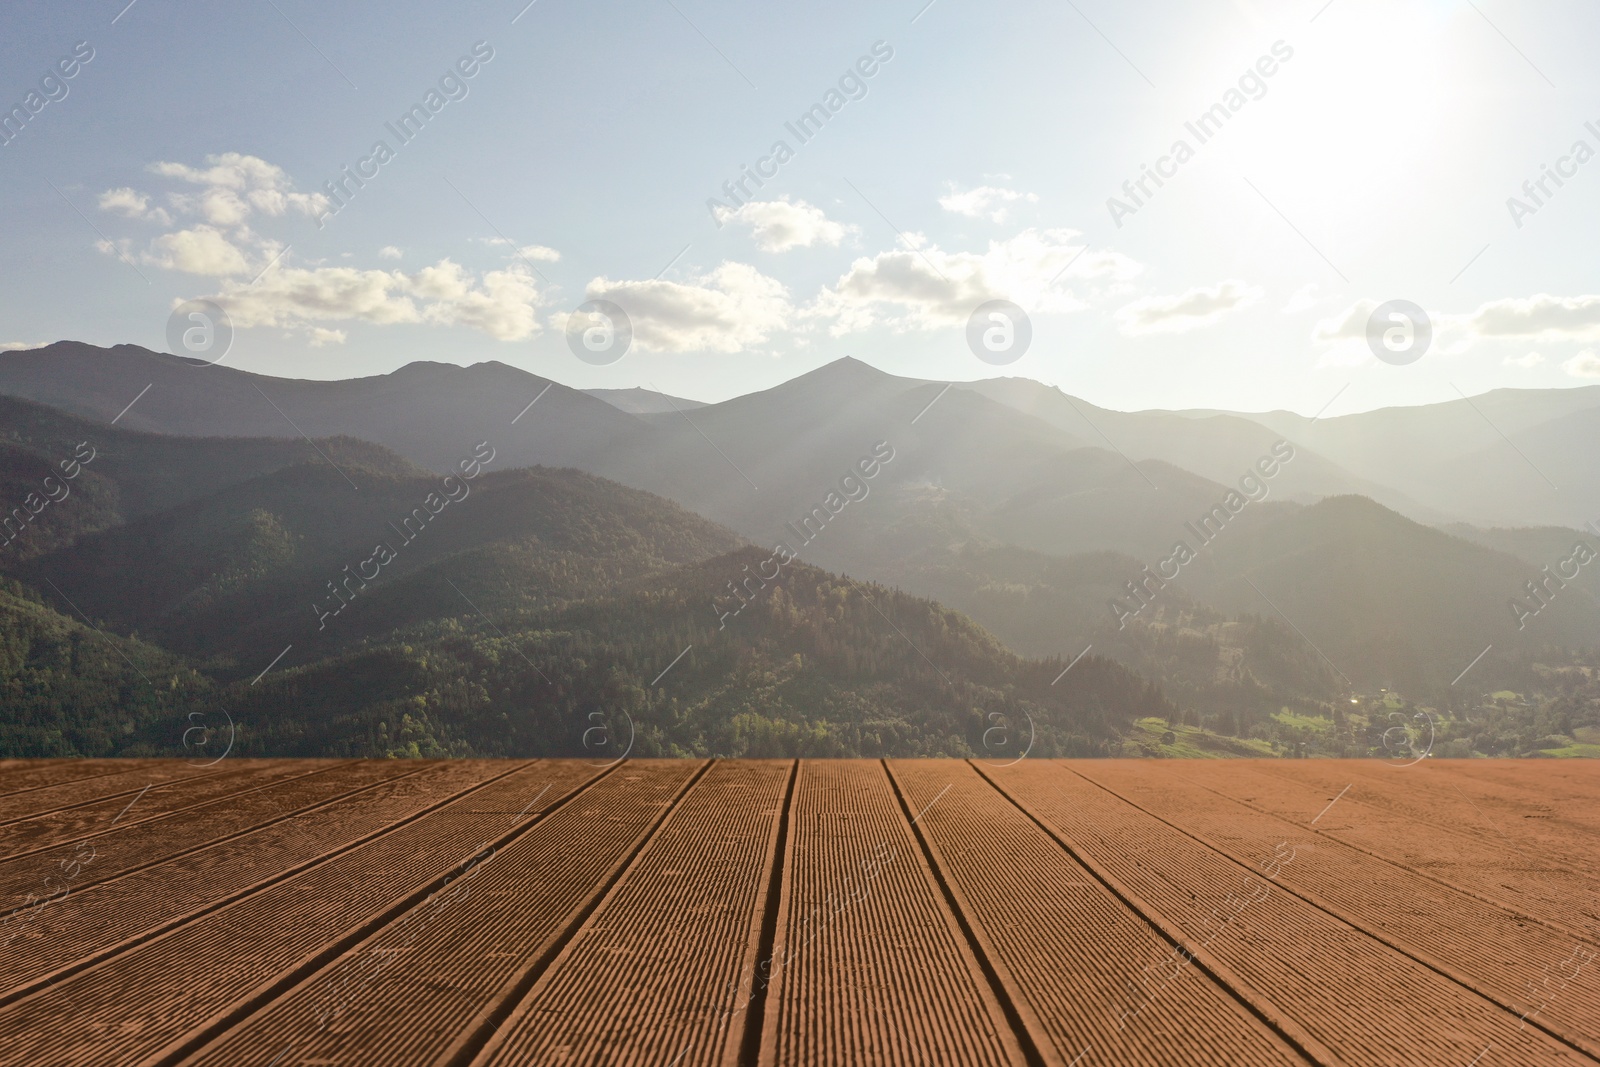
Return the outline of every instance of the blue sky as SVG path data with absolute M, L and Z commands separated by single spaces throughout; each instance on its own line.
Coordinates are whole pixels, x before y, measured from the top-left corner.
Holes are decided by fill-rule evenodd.
M 1576 162 L 1575 141 L 1600 152 L 1600 77 L 1589 55 L 1600 14 L 1573 0 L 1526 8 L 1495 0 L 1391 2 L 978 4 L 965 0 L 789 5 L 686 0 L 314 4 L 300 0 L 198 6 L 163 0 L 49 6 L 30 1 L 6 7 L 0 104 L 39 107 L 1 149 L 0 344 L 17 347 L 65 338 L 164 348 L 168 315 L 185 298 L 216 298 L 238 327 L 228 365 L 279 375 L 334 378 L 386 372 L 413 360 L 503 361 L 578 387 L 646 385 L 709 401 L 769 386 L 848 353 L 894 373 L 951 381 L 1012 373 L 1042 380 L 1106 406 L 1350 411 L 1441 400 L 1503 386 L 1558 387 L 1600 382 L 1600 262 L 1586 240 L 1600 222 L 1600 158 Z M 595 366 L 569 352 L 563 328 L 572 309 L 596 296 L 622 305 L 634 325 L 633 348 L 615 364 Z M 1423 359 L 1402 367 L 1375 360 L 1363 336 L 1372 307 L 1397 298 L 1427 309 L 1435 335 Z M 1027 354 L 998 371 L 968 350 L 966 319 L 991 298 L 1021 305 L 1033 325 Z M 394 154 L 333 216 L 318 196 L 382 138 Z M 721 189 L 781 140 L 793 153 L 742 207 Z M 1107 205 L 1148 163 L 1172 175 L 1117 219 Z M 405 145 L 386 127 L 449 77 L 423 130 Z M 785 126 L 863 69 L 847 81 L 825 126 L 803 144 Z M 1184 126 L 1237 90 L 1237 108 L 1204 144 Z M 39 84 L 82 41 L 94 51 L 70 78 Z M 1569 173 L 1532 200 L 1522 189 L 1548 165 Z M 1169 161 L 1180 138 L 1193 158 Z M 1511 217 L 1510 196 L 1534 209 Z M 727 205 L 720 227 L 706 201 Z

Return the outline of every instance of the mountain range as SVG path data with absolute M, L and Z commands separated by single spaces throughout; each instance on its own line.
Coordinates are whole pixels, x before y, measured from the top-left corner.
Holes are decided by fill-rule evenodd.
M 728 530 L 660 497 L 570 468 L 500 468 L 500 456 L 483 441 L 447 477 L 421 469 L 378 445 L 343 439 L 179 438 L 100 424 L 15 398 L 3 398 L 0 417 L 12 431 L 0 464 L 20 533 L 0 550 L 0 755 L 214 755 L 222 748 L 252 755 L 664 756 L 706 754 L 777 756 L 1103 754 L 1129 716 L 1178 714 L 1155 685 L 1101 656 L 1075 664 L 1019 657 L 965 616 L 924 599 L 785 559 L 777 583 L 769 555 Z M 42 486 L 74 487 L 33 514 Z M 86 456 L 69 478 L 51 457 Z
M 605 475 L 643 469 L 634 447 L 674 436 L 671 426 L 706 446 L 684 414 L 701 411 L 693 423 L 783 409 L 824 436 L 834 419 L 804 407 L 837 403 L 857 389 L 880 401 L 897 395 L 930 400 L 945 384 L 890 376 L 848 357 L 770 390 L 713 405 L 642 389 L 579 391 L 494 361 L 470 366 L 415 362 L 386 375 L 340 381 L 280 379 L 190 361 L 125 344 L 108 349 L 64 341 L 42 348 L 0 355 L 0 392 L 107 422 L 142 394 L 118 422 L 131 428 L 189 436 L 251 436 L 346 435 L 381 444 L 429 469 L 444 470 L 467 441 L 514 424 L 507 446 L 511 464 L 573 465 Z M 982 395 L 1012 417 L 1019 411 L 1060 431 L 1057 442 L 1114 451 L 1133 460 L 1159 460 L 1216 482 L 1230 483 L 1275 439 L 1294 441 L 1300 456 L 1280 486 L 1280 495 L 1305 502 L 1332 495 L 1363 494 L 1423 524 L 1462 522 L 1483 527 L 1582 526 L 1600 520 L 1600 472 L 1588 459 L 1600 418 L 1600 385 L 1560 390 L 1500 390 L 1439 404 L 1314 419 L 1288 412 L 1243 413 L 1208 410 L 1116 412 L 1023 378 L 955 383 L 951 392 Z M 716 441 L 719 448 L 761 445 L 758 456 L 792 444 L 776 432 L 766 441 Z M 653 424 L 660 433 L 640 435 L 640 423 Z M 662 473 L 681 464 L 662 461 Z
M 41 511 L 34 532 L 0 551 L 5 571 L 41 602 L 182 658 L 218 685 L 239 685 L 287 645 L 279 671 L 313 671 L 464 618 L 516 636 L 583 618 L 587 635 L 611 628 L 594 605 L 649 604 L 683 634 L 719 628 L 747 576 L 777 565 L 806 589 L 878 589 L 935 620 L 957 612 L 989 656 L 1061 667 L 1091 646 L 1098 671 L 1133 671 L 1196 713 L 1327 701 L 1360 688 L 1444 693 L 1468 663 L 1483 683 L 1542 648 L 1592 649 L 1600 620 L 1598 569 L 1573 560 L 1574 545 L 1595 541 L 1584 515 L 1600 515 L 1600 487 L 1585 450 L 1600 417 L 1600 388 L 1499 392 L 1439 405 L 1312 420 L 1286 412 L 1111 411 L 1024 378 L 948 383 L 894 377 L 848 357 L 765 391 L 710 405 L 640 389 L 579 391 L 502 364 L 412 364 L 387 375 L 343 381 L 284 380 L 123 346 L 107 349 L 65 342 L 0 358 L 0 410 L 11 433 L 0 444 L 0 489 L 17 502 L 82 441 L 96 449 L 66 502 Z M 462 501 L 402 522 L 452 477 Z M 953 671 L 906 632 L 911 669 Z M 1112 727 L 1072 728 L 1055 712 L 1057 734 L 1091 746 Z M 706 593 L 699 607 L 675 600 L 690 586 Z M 461 464 L 493 453 L 469 482 Z M 900 692 L 885 701 L 907 713 L 916 703 Z M 825 596 L 791 606 L 827 614 Z M 971 680 L 999 677 L 992 662 Z

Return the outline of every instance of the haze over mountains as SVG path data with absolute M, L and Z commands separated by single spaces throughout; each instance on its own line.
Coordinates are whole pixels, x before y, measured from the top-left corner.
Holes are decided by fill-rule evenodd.
M 0 390 L 78 417 L 7 401 L 6 491 L 18 498 L 71 438 L 94 440 L 102 455 L 77 485 L 93 507 L 45 513 L 31 547 L 6 559 L 13 576 L 111 626 L 236 674 L 250 673 L 249 656 L 295 643 L 284 665 L 311 662 L 297 631 L 317 621 L 307 596 L 371 556 L 373 542 L 484 443 L 495 455 L 467 503 L 448 511 L 360 597 L 316 656 L 453 618 L 466 595 L 486 617 L 542 626 L 598 597 L 755 544 L 754 569 L 780 544 L 809 566 L 813 589 L 828 571 L 900 588 L 965 613 L 1016 654 L 1066 664 L 1090 643 L 1196 708 L 1274 706 L 1390 684 L 1412 692 L 1444 691 L 1470 661 L 1485 680 L 1541 647 L 1593 648 L 1600 630 L 1599 568 L 1569 561 L 1587 517 L 1600 517 L 1600 485 L 1589 461 L 1600 416 L 1600 388 L 1496 393 L 1448 404 L 1315 420 L 1287 413 L 1113 412 L 1022 378 L 951 384 L 894 377 L 848 357 L 766 391 L 708 405 L 638 389 L 579 391 L 500 364 L 413 364 L 379 377 L 330 382 L 277 379 L 123 346 L 107 349 L 66 342 L 0 356 Z M 695 579 L 706 595 L 677 626 L 716 627 L 745 563 L 719 580 Z
M 108 422 L 148 385 L 152 387 L 118 424 L 159 433 L 207 436 L 286 436 L 285 415 L 310 436 L 346 435 L 379 443 L 430 469 L 447 470 L 466 439 L 507 425 L 537 396 L 539 419 L 527 414 L 506 437 L 512 464 L 574 465 L 606 475 L 649 470 L 629 451 L 659 450 L 662 441 L 705 441 L 681 416 L 696 409 L 737 433 L 758 434 L 750 422 L 773 411 L 786 411 L 789 429 L 804 423 L 818 438 L 847 419 L 839 405 L 858 410 L 902 397 L 927 403 L 944 385 L 886 375 L 848 357 L 776 388 L 714 405 L 639 389 L 579 391 L 496 362 L 471 365 L 413 363 L 387 375 L 340 381 L 278 379 L 190 361 L 128 345 L 108 349 L 63 342 L 0 357 L 0 391 Z M 1278 496 L 1303 500 L 1353 493 L 1370 497 L 1418 521 L 1507 527 L 1557 525 L 1577 528 L 1600 518 L 1600 471 L 1588 461 L 1600 422 L 1600 385 L 1558 390 L 1502 390 L 1436 405 L 1313 419 L 1288 412 L 1110 411 L 1024 378 L 958 383 L 952 389 L 992 400 L 1008 421 L 1019 411 L 1059 431 L 1055 445 L 1113 449 L 1135 460 L 1161 460 L 1216 482 L 1230 483 L 1276 439 L 1295 442 L 1298 457 L 1278 484 Z M 657 463 L 659 473 L 692 474 L 703 456 Z M 753 454 L 765 457 L 804 445 L 776 434 Z M 762 442 L 714 439 L 724 451 Z M 658 431 L 641 434 L 641 421 Z
M 691 410 L 705 406 L 702 402 L 668 395 L 637 387 L 622 389 L 610 389 L 598 388 L 585 390 L 589 395 L 597 397 L 624 411 L 634 414 L 648 414 Z
M 771 560 L 733 533 L 662 498 L 569 468 L 498 468 L 500 456 L 483 442 L 445 479 L 366 441 L 167 437 L 95 423 L 23 400 L 0 398 L 0 420 L 13 431 L 0 458 L 0 482 L 21 503 L 6 518 L 17 530 L 0 557 L 1 752 L 13 755 L 189 755 L 190 735 L 227 737 L 243 755 L 571 755 L 964 755 L 983 750 L 997 720 L 1025 724 L 1005 753 L 1103 754 L 1129 716 L 1178 714 L 1155 686 L 1114 662 L 1089 656 L 1058 684 L 1065 662 L 1017 657 L 964 615 L 924 600 L 785 560 L 781 582 L 760 582 Z M 88 457 L 68 476 L 51 461 L 57 455 Z M 737 580 L 752 603 L 729 594 Z

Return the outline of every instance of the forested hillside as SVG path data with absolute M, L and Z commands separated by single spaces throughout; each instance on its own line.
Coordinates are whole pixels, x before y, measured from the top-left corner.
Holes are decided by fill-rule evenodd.
M 1552 700 L 1539 665 L 1583 663 L 1600 615 L 1591 574 L 1563 586 L 1520 627 L 1507 606 L 1578 532 L 1431 530 L 1362 497 L 1256 502 L 1206 540 L 1158 509 L 1139 472 L 1109 453 L 1069 452 L 1049 460 L 1051 492 L 984 483 L 970 456 L 882 444 L 878 474 L 811 539 L 780 525 L 785 550 L 761 547 L 670 499 L 571 468 L 514 467 L 490 440 L 464 446 L 447 475 L 425 470 L 377 445 L 348 438 L 178 438 L 101 425 L 25 401 L 0 400 L 11 429 L 0 445 L 0 487 L 12 501 L 0 570 L 10 578 L 0 615 L 7 652 L 0 676 L 15 712 L 0 735 L 4 754 L 196 754 L 198 738 L 255 755 L 908 755 L 1081 755 L 1135 752 L 1382 752 L 1383 734 L 1349 701 L 1407 699 L 1436 710 L 1451 740 L 1525 749 L 1550 733 L 1534 712 Z M 1142 540 L 1068 555 L 1049 551 L 1112 517 Z M 816 450 L 815 470 L 847 469 L 858 446 L 852 436 Z M 1146 547 L 1195 538 L 1193 559 L 1173 573 Z M 893 384 L 845 364 L 796 386 L 803 395 L 844 374 L 881 390 Z M 723 433 L 777 412 L 770 399 L 724 412 Z M 991 401 L 947 396 L 942 416 Z M 1507 687 L 1523 695 L 1514 706 L 1483 701 Z M 1489 733 L 1472 725 L 1483 706 L 1497 708 Z M 857 437 L 874 416 L 859 404 Z M 1472 663 L 1468 686 L 1451 684 Z
M 13 713 L 0 737 L 0 755 L 157 755 L 398 756 L 875 755 L 1023 756 L 1108 754 L 1133 718 L 1178 714 L 1158 688 L 1104 657 L 1022 659 L 957 610 L 743 545 L 736 535 L 664 499 L 571 469 L 499 470 L 487 441 L 450 478 L 424 473 L 363 442 L 267 442 L 187 440 L 98 428 L 27 404 L 17 441 L 4 458 L 8 486 L 44 477 L 51 452 L 92 431 L 97 453 L 71 481 L 96 487 L 49 504 L 52 535 L 4 562 L 11 577 L 0 600 L 1 680 Z
M 1130 717 L 1173 713 L 1157 689 L 1111 661 L 1088 656 L 1052 686 L 1066 663 L 1016 658 L 963 616 L 935 604 L 795 564 L 722 628 L 710 605 L 729 579 L 767 558 L 764 552 L 747 549 L 667 573 L 566 608 L 512 612 L 486 620 L 458 613 L 240 690 L 237 714 L 247 726 L 245 750 L 288 754 L 390 752 L 416 754 L 573 755 L 613 758 L 631 745 L 634 755 L 986 756 L 1007 761 L 1031 749 L 1033 755 L 1103 755 Z M 475 603 L 492 591 L 471 583 L 461 586 Z

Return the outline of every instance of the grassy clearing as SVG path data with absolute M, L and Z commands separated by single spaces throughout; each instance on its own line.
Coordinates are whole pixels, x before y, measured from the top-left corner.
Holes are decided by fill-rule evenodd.
M 1577 742 L 1560 748 L 1539 750 L 1539 755 L 1554 758 L 1600 758 L 1600 744 L 1582 743 Z
M 1206 759 L 1252 757 L 1275 757 L 1269 742 L 1228 737 L 1193 726 L 1182 725 L 1172 728 L 1161 718 L 1144 718 L 1134 721 L 1133 729 L 1123 742 L 1123 755 L 1127 757 L 1194 758 Z M 1162 737 L 1170 732 L 1174 741 L 1169 745 L 1162 742 Z

